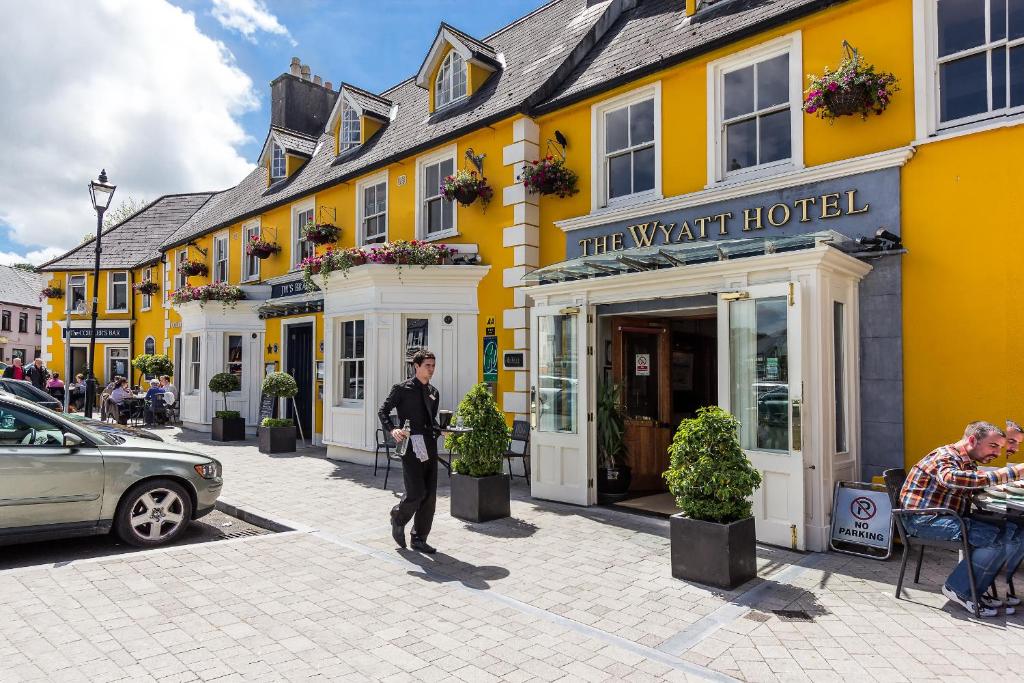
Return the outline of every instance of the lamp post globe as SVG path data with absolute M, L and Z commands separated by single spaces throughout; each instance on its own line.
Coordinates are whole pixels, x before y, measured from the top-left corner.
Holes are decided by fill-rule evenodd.
M 95 258 L 93 272 L 93 290 L 91 304 L 91 314 L 90 337 L 88 365 L 88 376 L 86 380 L 85 404 L 84 409 L 86 417 L 92 417 L 95 404 L 97 383 L 95 373 L 95 344 L 98 310 L 98 290 L 101 254 L 101 243 L 104 213 L 110 205 L 116 186 L 108 183 L 108 179 L 104 169 L 100 173 L 97 180 L 89 182 L 89 190 L 92 203 L 97 215 L 97 224 L 95 244 Z

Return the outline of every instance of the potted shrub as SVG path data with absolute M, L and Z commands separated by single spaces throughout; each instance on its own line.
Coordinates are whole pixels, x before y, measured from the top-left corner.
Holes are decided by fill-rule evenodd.
M 542 159 L 524 163 L 523 173 L 519 178 L 530 192 L 545 195 L 556 195 L 562 199 L 580 192 L 577 187 L 578 175 L 566 166 L 563 159 L 549 155 Z
M 186 258 L 178 265 L 177 271 L 181 274 L 187 277 L 194 276 L 206 276 L 208 273 L 208 267 L 206 263 L 197 261 L 192 261 Z
M 628 456 L 625 441 L 625 416 L 621 406 L 621 388 L 619 384 L 607 381 L 599 387 L 597 395 L 597 447 L 601 465 L 598 470 L 598 494 L 599 502 L 607 504 L 619 501 L 626 497 L 631 481 L 631 469 L 627 466 Z
M 440 189 L 444 198 L 450 201 L 457 200 L 462 206 L 470 206 L 478 197 L 485 208 L 493 196 L 493 190 L 489 185 L 484 177 L 474 171 L 459 169 L 455 174 L 445 177 Z
M 260 235 L 253 235 L 246 245 L 246 253 L 259 259 L 264 260 L 282 251 L 280 245 L 270 241 L 262 239 Z
M 471 432 L 446 435 L 445 446 L 453 456 L 451 483 L 451 516 L 468 521 L 481 522 L 510 516 L 510 479 L 503 471 L 502 457 L 509 445 L 509 429 L 485 383 L 474 385 L 459 404 L 458 413 L 465 427 L 472 428 Z
M 159 377 L 163 375 L 173 375 L 173 363 L 167 355 L 159 354 L 140 354 L 131 361 L 132 366 L 135 370 L 139 371 L 142 377 L 149 378 Z
M 63 288 L 58 285 L 50 285 L 42 289 L 40 293 L 40 300 L 50 298 L 59 299 L 63 298 L 64 292 Z
M 296 428 L 292 419 L 286 419 L 264 418 L 258 430 L 259 452 L 270 453 L 294 452 L 296 448 Z M 286 372 L 271 372 L 264 378 L 261 389 L 263 394 L 277 398 L 293 398 L 298 392 L 298 387 L 294 378 Z
M 756 576 L 755 526 L 749 498 L 761 483 L 760 473 L 751 465 L 738 440 L 738 420 L 719 406 L 699 408 L 696 418 L 683 420 L 676 432 L 669 450 L 672 465 L 663 475 L 682 512 L 670 518 L 672 576 L 678 578 L 731 589 Z
M 302 230 L 302 237 L 303 239 L 316 245 L 321 245 L 336 242 L 341 236 L 341 228 L 325 223 L 319 223 L 309 222 Z
M 239 378 L 231 373 L 221 372 L 212 376 L 208 384 L 210 390 L 223 396 L 224 404 L 224 410 L 216 411 L 212 423 L 212 439 L 216 441 L 233 441 L 245 439 L 245 425 L 244 420 L 238 411 L 227 410 L 227 393 L 240 390 L 241 384 Z
M 133 290 L 137 293 L 144 295 L 152 295 L 159 292 L 159 285 L 156 281 L 150 280 L 144 280 L 133 284 Z
M 856 50 L 844 41 L 845 56 L 834 72 L 825 67 L 821 76 L 813 75 L 809 76 L 811 82 L 806 92 L 803 107 L 804 112 L 833 122 L 838 117 L 859 114 L 865 121 L 871 113 L 880 114 L 887 108 L 894 93 L 899 90 L 898 80 L 892 73 L 875 71 L 874 65 L 866 63 Z

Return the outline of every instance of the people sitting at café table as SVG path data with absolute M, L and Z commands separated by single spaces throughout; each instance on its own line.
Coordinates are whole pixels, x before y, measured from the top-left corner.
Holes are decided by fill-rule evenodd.
M 58 372 L 54 372 L 51 377 L 47 380 L 45 385 L 47 393 L 59 399 L 63 400 L 65 389 L 64 382 L 61 380 Z
M 971 495 L 986 487 L 1024 478 L 1024 464 L 1009 464 L 1005 467 L 989 470 L 978 470 L 978 464 L 987 464 L 1000 454 L 1006 442 L 1006 433 L 989 422 L 973 422 L 967 426 L 961 439 L 954 443 L 938 447 L 912 467 L 900 493 L 901 507 L 907 509 L 949 508 L 963 518 L 972 550 L 970 558 L 976 590 L 980 602 L 979 615 L 986 617 L 996 616 L 1001 602 L 982 597 L 993 583 L 999 571 L 1020 551 L 1021 539 L 1017 539 L 1017 526 L 1011 523 L 1000 526 L 970 516 Z M 961 531 L 956 519 L 948 515 L 923 514 L 905 518 L 906 531 L 912 536 L 943 540 L 961 540 Z M 942 592 L 946 598 L 973 613 L 975 608 L 972 598 L 965 557 L 943 583 Z M 1013 607 L 1007 607 L 1008 613 L 1012 613 Z
M 177 392 L 176 387 L 172 384 L 168 375 L 162 375 L 160 378 L 160 384 L 164 391 L 164 402 L 168 405 L 173 405 Z
M 75 381 L 67 385 L 66 389 L 69 393 L 69 410 L 81 410 L 84 402 L 85 388 L 84 377 L 82 373 L 78 373 L 75 377 Z
M 166 414 L 166 410 L 164 398 L 166 393 L 159 380 L 154 378 L 150 382 L 150 387 L 146 393 L 145 398 L 145 406 L 144 413 L 146 426 L 152 426 L 159 419 L 165 422 Z
M 12 364 L 3 370 L 3 378 L 11 378 L 19 380 L 26 380 L 27 378 L 21 357 L 15 356 L 12 361 Z
M 115 385 L 109 396 L 108 403 L 111 407 L 108 412 L 113 414 L 117 421 L 122 424 L 126 424 L 128 417 L 130 400 L 134 396 L 126 384 L 126 380 L 120 377 L 115 381 Z

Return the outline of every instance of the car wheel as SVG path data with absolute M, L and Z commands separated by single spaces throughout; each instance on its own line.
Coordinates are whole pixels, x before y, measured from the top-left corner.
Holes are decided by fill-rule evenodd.
M 124 496 L 115 523 L 117 535 L 126 543 L 140 547 L 151 547 L 170 542 L 177 538 L 189 524 L 192 514 L 192 502 L 186 490 L 179 483 L 166 479 L 157 479 L 141 483 L 131 488 Z

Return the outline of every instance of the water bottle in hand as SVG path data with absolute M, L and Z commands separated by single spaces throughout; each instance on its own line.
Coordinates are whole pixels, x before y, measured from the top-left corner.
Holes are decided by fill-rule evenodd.
M 408 449 L 410 440 L 411 430 L 411 425 L 410 420 L 406 419 L 401 430 L 405 433 L 405 438 L 398 443 L 396 449 L 396 454 L 399 456 L 404 456 Z

